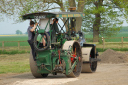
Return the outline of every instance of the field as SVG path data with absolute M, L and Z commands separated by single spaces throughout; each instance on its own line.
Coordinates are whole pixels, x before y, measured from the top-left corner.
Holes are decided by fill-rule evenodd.
M 0 35 L 0 41 L 27 41 L 28 37 L 27 35 Z M 119 32 L 119 33 L 113 36 L 107 38 L 116 37 L 128 37 L 128 32 Z M 91 32 L 87 33 L 85 33 L 85 39 L 88 38 L 93 38 L 93 33 Z M 107 39 L 107 41 L 112 42 L 119 42 L 122 40 L 118 39 Z M 128 41 L 128 39 L 124 39 L 124 41 Z M 100 37 L 102 37 L 101 35 Z M 27 43 L 26 45 L 28 45 Z
M 121 42 L 121 38 L 114 38 L 117 37 L 128 37 L 128 32 L 119 32 L 119 33 L 113 36 L 109 37 L 106 38 L 113 38 L 111 39 L 107 39 L 104 41 L 109 42 Z M 85 36 L 85 37 L 87 40 L 87 42 L 92 42 L 93 38 L 93 33 L 91 31 L 90 33 L 86 33 Z M 123 40 L 124 42 L 128 42 L 128 38 L 124 38 Z M 102 37 L 101 35 L 100 37 Z M 100 38 L 100 40 L 101 40 L 101 39 Z
M 28 39 L 28 36 L 26 35 L 0 35 L 0 41 L 24 41 Z
M 15 50 L 16 49 L 17 51 L 18 47 L 18 41 L 26 41 L 24 42 L 20 42 L 20 50 L 25 50 L 25 48 L 28 52 L 30 49 L 29 45 L 27 41 L 28 37 L 27 35 L 0 35 L 0 47 L 2 47 L 2 41 L 6 41 L 4 43 L 4 49 L 7 50 Z M 112 38 L 110 39 L 105 39 L 105 42 L 116 42 L 121 42 L 121 37 L 128 37 L 128 32 L 119 32 L 118 34 L 108 38 Z M 85 38 L 87 43 L 94 44 L 98 45 L 97 46 L 97 48 L 103 48 L 103 42 L 101 38 L 100 37 L 100 42 L 96 43 L 94 43 L 92 42 L 93 38 L 93 34 L 91 32 L 89 33 L 85 33 Z M 117 43 L 118 44 L 108 44 L 106 43 L 105 46 L 105 48 L 122 48 L 122 45 Z M 128 42 L 128 38 L 123 38 L 123 42 Z M 126 43 L 125 45 L 124 43 L 123 48 L 128 48 L 128 46 Z M 1 48 L 0 48 L 1 51 L 3 49 Z M 119 38 L 114 38 L 117 37 Z
M 29 46 L 29 44 L 27 43 L 28 36 L 26 35 L 0 35 L 0 41 L 26 41 L 26 42 L 20 42 L 20 46 Z M 18 46 L 18 43 L 16 42 L 5 42 L 4 45 L 5 47 L 14 46 Z M 2 46 L 2 42 L 0 44 L 0 48 Z

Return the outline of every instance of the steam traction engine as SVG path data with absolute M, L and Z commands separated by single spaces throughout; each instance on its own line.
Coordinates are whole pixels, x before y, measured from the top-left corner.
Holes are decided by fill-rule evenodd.
M 40 29 L 38 25 L 36 31 L 35 29 L 34 45 L 36 53 L 36 60 L 34 61 L 32 53 L 30 53 L 30 68 L 32 73 L 34 77 L 38 78 L 43 77 L 47 77 L 50 73 L 54 75 L 57 75 L 57 73 L 62 73 L 66 75 L 68 77 L 78 77 L 82 71 L 83 73 L 88 72 L 95 72 L 97 67 L 97 61 L 100 59 L 97 59 L 96 46 L 95 44 L 87 44 L 83 43 L 85 42 L 84 36 L 82 32 L 77 32 L 76 34 L 75 27 L 75 18 L 78 17 L 84 17 L 84 15 L 83 13 L 73 12 L 61 12 L 57 13 L 45 12 L 41 12 L 37 13 L 34 13 L 23 15 L 23 19 L 34 19 L 35 21 L 38 19 L 48 19 L 45 29 Z M 63 26 L 57 25 L 60 27 L 61 33 L 56 34 L 56 41 L 54 42 L 51 41 L 51 38 L 52 26 L 50 26 L 50 19 L 53 18 L 66 18 L 66 20 Z M 44 35 L 46 36 L 45 40 L 46 44 L 46 46 L 44 47 L 41 42 L 44 37 Z M 50 31 L 50 37 L 47 32 L 44 32 L 49 25 Z M 66 24 L 67 22 L 68 27 L 68 31 L 66 32 L 64 31 L 64 27 Z

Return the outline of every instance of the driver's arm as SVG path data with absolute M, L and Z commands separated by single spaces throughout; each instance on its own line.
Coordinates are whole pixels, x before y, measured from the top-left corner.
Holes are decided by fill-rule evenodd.
M 30 29 L 31 32 L 35 31 L 36 27 L 38 24 L 37 22 L 31 30 Z

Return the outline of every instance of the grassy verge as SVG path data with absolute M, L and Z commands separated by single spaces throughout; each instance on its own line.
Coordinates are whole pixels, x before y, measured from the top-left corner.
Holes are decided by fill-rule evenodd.
M 21 51 L 15 50 L 9 51 L 3 50 L 5 51 L 0 50 L 0 54 L 19 54 L 30 53 L 30 51 Z
M 7 51 L 3 51 L 2 53 L 4 54 L 0 54 L 0 74 L 13 73 L 19 73 L 30 72 L 29 61 L 29 53 L 24 51 L 9 51 L 11 52 Z M 128 48 L 113 48 L 113 50 L 118 51 L 128 51 Z M 100 53 L 104 52 L 104 51 L 108 49 L 97 48 L 97 51 Z M 12 54 L 14 55 L 9 55 Z
M 0 50 L 0 54 L 11 54 L 9 55 L 13 54 L 11 55 L 18 54 L 30 53 L 30 51 L 26 51 L 22 50 L 21 51 L 15 50 L 10 50 L 12 51 L 3 50 L 5 51 Z M 128 51 L 128 48 L 109 48 L 111 49 L 117 51 Z M 95 49 L 99 52 L 103 52 L 108 49 L 108 48 L 102 49 L 104 48 L 97 48 Z
M 30 70 L 29 64 L 29 60 L 28 56 L 29 58 L 29 53 L 25 53 L 27 54 L 21 54 L 11 55 L 7 55 L 3 54 L 5 55 L 0 55 L 0 74 L 11 73 L 20 73 L 29 72 Z

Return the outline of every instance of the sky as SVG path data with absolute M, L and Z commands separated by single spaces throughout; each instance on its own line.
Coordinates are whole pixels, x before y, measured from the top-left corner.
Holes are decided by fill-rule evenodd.
M 29 20 L 27 20 L 23 22 L 15 24 L 13 23 L 16 23 L 12 20 L 10 19 L 6 19 L 5 17 L 5 20 L 0 22 L 0 27 L 1 25 L 0 30 L 0 35 L 12 34 L 16 34 L 16 30 L 18 30 L 22 31 L 22 33 L 28 32 L 27 31 L 27 29 L 29 25 Z M 128 26 L 128 23 L 127 25 L 126 21 L 124 21 L 123 26 Z
M 19 30 L 23 33 L 27 32 L 28 27 L 30 22 L 31 21 L 27 20 L 23 22 L 14 24 L 16 22 L 12 21 L 14 20 L 8 19 L 5 18 L 5 20 L 0 22 L 0 27 L 1 25 L 0 30 L 0 35 L 12 34 L 16 34 L 16 30 Z M 60 18 L 58 23 L 62 26 L 61 27 L 62 27 L 64 23 L 63 23 L 61 19 Z M 58 28 L 60 29 L 60 27 Z M 65 27 L 64 28 L 65 30 Z
M 0 35 L 12 34 L 16 34 L 16 30 L 18 30 L 22 31 L 22 33 L 28 32 L 27 31 L 27 27 L 28 29 L 29 23 L 31 21 L 27 20 L 23 22 L 14 24 L 15 22 L 14 23 L 13 19 L 7 18 L 5 15 L 4 20 L 5 21 L 0 21 Z M 128 25 L 124 19 L 123 27 L 124 26 L 128 26 Z M 57 9 L 52 10 L 50 11 L 54 11 L 58 12 L 61 10 Z M 54 3 L 52 7 L 60 7 L 58 6 L 55 4 Z M 60 24 L 63 23 L 61 20 Z
M 4 17 L 4 21 L 0 21 L 0 27 L 1 25 L 0 30 L 0 35 L 12 34 L 16 34 L 16 30 L 19 30 L 23 33 L 27 32 L 27 29 L 29 25 L 30 21 L 28 20 L 25 21 L 20 23 L 14 24 L 15 22 L 14 23 L 13 19 L 10 19 L 5 16 Z M 58 12 L 61 10 L 57 9 L 54 9 L 49 11 L 50 12 L 54 11 Z M 54 5 L 50 7 L 60 7 L 58 5 L 54 4 L 52 4 Z M 61 22 L 62 24 L 62 21 Z
M 3 22 L 2 20 L 0 23 L 1 28 L 0 26 L 0 32 L 1 36 L 3 34 L 16 34 L 16 30 L 18 30 L 22 31 L 22 33 L 28 32 L 27 31 L 27 29 L 29 25 L 29 20 L 27 20 L 23 22 L 14 24 L 15 22 L 11 19 L 9 19 L 5 18 Z

